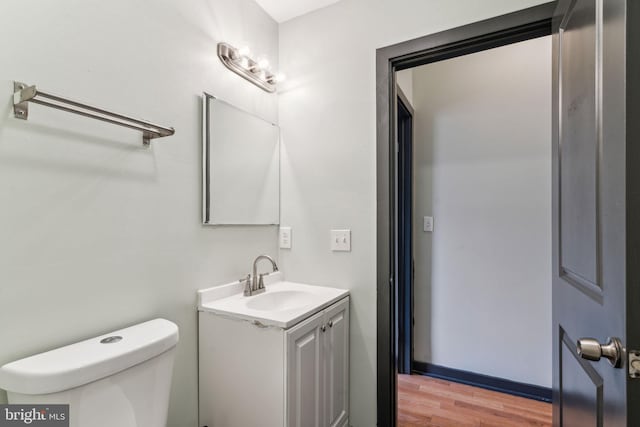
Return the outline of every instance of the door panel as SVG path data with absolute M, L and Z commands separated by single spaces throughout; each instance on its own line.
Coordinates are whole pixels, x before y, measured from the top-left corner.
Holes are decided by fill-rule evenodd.
M 628 285 L 626 270 L 626 213 L 627 207 L 625 110 L 626 0 L 560 0 L 554 22 L 553 83 L 554 87 L 553 124 L 554 137 L 553 154 L 553 353 L 554 427 L 616 427 L 639 425 L 627 417 L 627 368 L 614 368 L 606 359 L 591 362 L 580 357 L 576 343 L 580 338 L 591 337 L 605 344 L 608 337 L 618 337 L 626 344 L 626 294 Z
M 568 10 L 559 30 L 560 56 L 560 107 L 562 116 L 560 142 L 560 231 L 561 273 L 567 281 L 578 286 L 590 295 L 601 298 L 599 274 L 598 201 L 598 171 L 600 146 L 599 121 L 601 114 L 600 98 L 598 94 L 600 85 L 599 41 L 597 35 L 600 31 L 601 22 L 596 0 L 577 0 Z
M 561 368 L 563 381 L 562 385 L 563 401 L 561 419 L 568 420 L 564 425 L 571 425 L 589 427 L 598 427 L 603 425 L 603 380 L 594 368 L 589 363 L 578 356 L 575 341 L 561 330 Z
M 323 416 L 323 368 L 322 364 L 323 356 L 323 333 L 321 329 L 324 320 L 322 312 L 288 331 L 287 332 L 287 370 L 288 374 L 287 395 L 288 406 L 287 411 L 288 427 L 325 427 Z
M 349 398 L 348 394 L 349 372 L 349 301 L 348 299 L 328 309 L 326 313 L 326 330 L 325 339 L 326 361 L 325 367 L 326 403 L 327 425 L 331 427 L 340 427 L 347 421 L 348 415 Z

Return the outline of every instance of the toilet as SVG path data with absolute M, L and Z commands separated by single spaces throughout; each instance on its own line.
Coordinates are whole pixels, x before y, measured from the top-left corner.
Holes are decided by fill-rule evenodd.
M 9 403 L 16 404 L 69 404 L 69 427 L 166 427 L 168 406 L 175 348 L 178 342 L 178 326 L 166 319 L 155 319 L 107 334 L 9 363 L 0 368 L 0 388 L 7 390 Z

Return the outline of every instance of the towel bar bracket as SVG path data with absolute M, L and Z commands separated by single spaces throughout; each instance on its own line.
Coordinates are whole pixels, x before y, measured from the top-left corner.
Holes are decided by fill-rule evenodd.
M 142 134 L 143 140 L 143 146 L 148 147 L 146 146 L 150 146 L 151 140 L 157 136 L 153 134 L 147 132 L 143 132 L 143 136 Z
M 26 84 L 19 82 L 14 82 L 14 117 L 18 119 L 27 120 L 29 111 L 28 104 L 28 100 L 25 100 L 23 93 L 26 89 L 33 89 L 34 93 L 36 87 L 32 86 L 28 88 Z

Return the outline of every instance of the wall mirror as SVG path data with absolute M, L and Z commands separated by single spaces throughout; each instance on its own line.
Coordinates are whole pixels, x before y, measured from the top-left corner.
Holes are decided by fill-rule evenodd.
M 242 110 L 209 94 L 204 94 L 203 141 L 203 223 L 210 225 L 244 224 L 251 225 L 279 224 L 280 204 L 280 131 L 277 125 Z

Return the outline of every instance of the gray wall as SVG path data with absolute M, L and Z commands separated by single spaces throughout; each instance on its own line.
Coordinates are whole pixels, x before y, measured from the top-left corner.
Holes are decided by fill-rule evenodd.
M 161 315 L 179 324 L 181 340 L 178 348 L 170 410 L 170 427 L 197 426 L 196 290 L 239 278 L 250 269 L 251 259 L 259 253 L 276 253 L 276 227 L 201 227 L 201 92 L 206 91 L 277 122 L 277 99 L 226 70 L 216 56 L 216 42 L 245 43 L 277 65 L 278 25 L 251 0 L 168 0 L 146 1 L 60 0 L 53 2 L 1 2 L 0 7 L 0 52 L 0 94 L 3 100 L 0 109 L 0 349 L 0 364 L 28 355 Z M 29 122 L 15 120 L 11 114 L 12 79 L 38 84 L 46 90 L 176 127 L 176 136 L 156 141 L 150 149 L 142 149 L 139 133 L 33 105 Z
M 414 347 L 416 360 L 547 387 L 551 386 L 551 347 L 551 81 L 551 40 L 549 36 L 420 67 L 413 69 L 413 94 L 415 113 L 414 167 L 415 171 L 414 206 L 415 311 Z M 434 216 L 434 233 L 423 232 L 423 216 Z
M 458 0 L 344 0 L 329 7 L 284 23 L 280 28 L 280 67 L 289 77 L 280 94 L 280 121 L 283 131 L 283 153 L 282 224 L 293 228 L 293 249 L 280 252 L 282 267 L 290 279 L 330 286 L 349 288 L 352 294 L 351 341 L 351 423 L 357 427 L 375 426 L 376 410 L 376 171 L 375 164 L 376 118 L 375 49 L 388 45 L 542 3 L 538 0 Z M 352 253 L 335 253 L 330 251 L 330 228 L 352 228 Z

